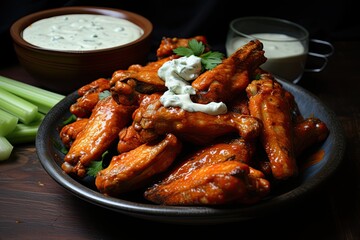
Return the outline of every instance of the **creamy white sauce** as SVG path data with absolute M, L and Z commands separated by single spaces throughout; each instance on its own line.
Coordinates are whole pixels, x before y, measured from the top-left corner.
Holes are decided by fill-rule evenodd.
M 299 55 L 304 54 L 305 49 L 301 42 L 295 38 L 284 34 L 272 33 L 259 33 L 255 34 L 252 34 L 251 37 L 259 39 L 263 44 L 263 48 L 265 52 L 265 56 L 272 59 L 275 58 L 280 58 Z M 232 53 L 236 51 L 239 47 L 249 42 L 249 38 L 237 37 L 229 44 L 227 52 L 228 56 Z
M 87 50 L 93 50 L 109 48 L 126 44 L 136 40 L 143 35 L 143 30 L 137 25 L 127 20 L 109 16 L 93 14 L 67 14 L 38 20 L 23 30 L 23 39 L 32 44 L 46 49 L 57 50 L 78 50 L 82 51 Z
M 272 33 L 257 33 L 250 36 L 260 40 L 263 44 L 263 49 L 265 52 L 264 54 L 267 59 L 265 63 L 261 65 L 263 69 L 286 79 L 292 81 L 296 79 L 301 76 L 304 71 L 307 53 L 307 48 L 305 48 L 302 42 L 293 37 L 284 34 Z M 250 38 L 240 37 L 237 37 L 225 43 L 228 57 L 240 47 L 250 41 Z
M 198 77 L 201 73 L 202 67 L 201 62 L 201 58 L 192 55 L 188 57 L 183 57 L 169 61 L 165 63 L 159 68 L 158 73 L 159 77 L 165 81 L 165 86 L 169 89 L 161 96 L 160 101 L 164 107 L 168 107 L 172 106 L 175 107 L 179 107 L 187 111 L 192 112 L 203 112 L 208 114 L 213 115 L 223 114 L 227 112 L 227 108 L 225 104 L 221 102 L 213 102 L 206 104 L 201 104 L 192 102 L 190 95 L 196 94 L 196 90 L 190 85 L 190 82 Z

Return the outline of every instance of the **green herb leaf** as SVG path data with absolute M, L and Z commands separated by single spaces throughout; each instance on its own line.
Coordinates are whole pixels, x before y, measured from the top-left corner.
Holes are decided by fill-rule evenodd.
M 56 149 L 59 150 L 62 154 L 66 155 L 68 153 L 68 149 L 63 145 L 61 141 L 60 142 L 56 141 L 53 139 L 52 140 L 53 144 Z
M 73 114 L 72 114 L 68 117 L 70 118 L 68 118 L 61 123 L 64 125 L 66 125 L 76 121 L 77 117 Z
M 87 169 L 87 173 L 89 176 L 96 177 L 97 173 L 102 170 L 102 160 L 98 161 L 92 161 Z
M 205 49 L 205 47 L 203 43 L 194 39 L 191 39 L 188 43 L 188 47 L 179 47 L 173 50 L 174 53 L 180 56 L 184 56 L 188 57 L 192 55 L 194 55 L 200 57 L 203 66 L 206 70 L 210 70 L 217 66 L 218 64 L 222 63 L 223 57 L 224 59 L 224 54 L 219 52 L 213 52 L 211 51 L 204 53 Z
M 203 53 L 205 49 L 205 47 L 203 43 L 194 39 L 191 39 L 188 43 L 189 48 L 192 50 L 195 56 L 201 56 Z
M 102 157 L 100 161 L 92 161 L 88 167 L 87 170 L 87 175 L 94 177 L 96 177 L 97 173 L 103 169 L 103 161 L 105 157 L 108 153 L 108 151 L 105 151 L 102 155 Z
M 173 52 L 178 55 L 180 56 L 184 56 L 188 57 L 192 55 L 195 55 L 193 51 L 190 49 L 186 47 L 179 47 L 175 49 L 174 48 Z
M 203 66 L 204 64 L 205 69 L 212 69 L 221 63 L 224 55 L 222 53 L 218 52 L 211 52 L 211 51 L 206 53 L 202 55 L 201 54 L 202 61 Z

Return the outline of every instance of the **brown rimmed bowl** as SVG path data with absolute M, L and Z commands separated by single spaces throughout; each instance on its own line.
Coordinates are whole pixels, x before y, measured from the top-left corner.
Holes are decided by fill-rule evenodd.
M 10 29 L 10 33 L 13 40 L 14 48 L 20 63 L 29 74 L 37 81 L 40 86 L 52 91 L 64 94 L 69 94 L 80 87 L 101 77 L 109 79 L 114 71 L 121 69 L 126 69 L 133 64 L 145 64 L 147 60 L 151 45 L 151 37 L 153 30 L 153 25 L 148 19 L 138 14 L 120 9 L 88 6 L 81 6 L 79 7 L 65 7 L 50 9 L 34 13 L 23 17 L 14 22 Z M 51 50 L 38 47 L 29 43 L 22 38 L 23 30 L 35 21 L 46 18 L 67 14 L 94 14 L 105 15 L 128 20 L 134 23 L 143 29 L 144 33 L 140 38 L 129 43 L 115 47 L 95 50 L 77 51 L 71 51 Z

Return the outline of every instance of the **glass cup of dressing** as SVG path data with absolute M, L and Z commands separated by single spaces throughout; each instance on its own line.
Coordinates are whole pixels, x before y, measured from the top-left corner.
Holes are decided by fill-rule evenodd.
M 276 76 L 295 84 L 301 79 L 304 72 L 320 72 L 327 66 L 328 57 L 332 54 L 334 49 L 331 43 L 322 40 L 314 39 L 309 39 L 309 33 L 305 28 L 295 23 L 283 19 L 267 17 L 253 16 L 255 17 L 246 17 L 234 19 L 230 22 L 228 34 L 226 40 L 226 53 L 228 57 L 240 47 L 253 39 L 258 39 L 263 43 L 263 47 L 267 61 L 263 64 L 260 67 Z M 319 45 L 324 45 L 325 53 L 321 53 L 309 52 L 309 42 Z M 309 56 L 320 59 L 312 68 L 308 68 L 306 64 Z

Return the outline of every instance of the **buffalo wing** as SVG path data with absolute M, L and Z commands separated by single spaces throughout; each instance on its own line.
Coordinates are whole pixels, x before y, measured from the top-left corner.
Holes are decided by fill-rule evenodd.
M 138 92 L 147 93 L 151 93 L 161 91 L 165 91 L 166 89 L 164 81 L 158 76 L 158 69 L 166 62 L 175 58 L 177 56 L 173 55 L 154 62 L 151 62 L 144 66 L 137 64 L 132 65 L 126 70 L 118 70 L 113 73 L 111 78 L 110 83 L 112 90 L 116 92 L 118 87 L 117 84 L 122 84 L 120 83 L 131 79 L 136 82 L 135 87 Z
M 167 134 L 164 139 L 144 144 L 128 152 L 113 157 L 108 167 L 99 172 L 96 178 L 95 184 L 96 184 L 98 190 L 106 195 L 117 196 L 122 193 L 135 190 L 148 184 L 152 177 L 167 170 L 180 152 L 182 145 L 173 134 Z
M 62 169 L 69 174 L 73 174 L 83 178 L 86 174 L 86 168 L 93 160 L 99 160 L 101 156 L 114 142 L 116 140 L 121 129 L 128 124 L 131 119 L 131 115 L 135 108 L 131 106 L 118 105 L 111 96 L 104 98 L 97 103 L 86 125 L 83 130 L 79 132 L 75 140 L 72 144 L 68 152 L 64 158 L 64 162 L 62 165 Z
M 319 143 L 324 141 L 327 137 L 329 133 L 329 130 L 324 122 L 317 118 L 313 117 L 309 117 L 298 123 L 294 126 L 294 146 L 295 154 L 296 156 L 300 156 L 303 152 L 311 146 L 313 146 Z
M 189 154 L 185 155 L 184 157 L 179 160 L 179 164 L 173 169 L 171 174 L 164 181 L 163 179 L 162 184 L 166 184 L 171 181 L 187 176 L 190 172 L 196 169 L 200 168 L 204 166 L 227 161 L 237 161 L 248 164 L 252 161 L 252 158 L 254 154 L 255 148 L 254 142 L 248 142 L 243 139 L 239 138 L 235 138 L 235 139 L 220 141 L 211 145 L 198 148 Z
M 82 87 L 77 91 L 80 97 L 79 97 L 75 103 L 70 106 L 70 112 L 76 116 L 80 118 L 87 118 L 90 116 L 93 109 L 99 100 L 99 94 L 104 91 L 110 89 L 110 81 L 104 78 L 100 78 Z
M 233 112 L 229 112 L 225 114 L 217 115 L 211 115 L 201 112 L 188 112 L 178 107 L 163 107 L 159 99 L 161 94 L 154 94 L 154 99 L 142 105 L 134 112 L 133 119 L 133 123 L 134 127 L 139 133 L 144 142 L 157 138 L 157 136 L 162 135 L 169 132 L 173 133 L 182 139 L 196 144 L 203 145 L 210 143 L 217 138 L 230 133 L 236 133 L 240 136 L 246 139 L 255 139 L 259 134 L 262 127 L 261 122 L 256 118 L 249 115 L 244 115 Z
M 60 138 L 65 147 L 70 148 L 72 144 L 75 140 L 77 136 L 85 127 L 88 122 L 88 118 L 80 118 L 73 122 L 66 125 L 61 128 L 60 133 Z
M 192 82 L 192 87 L 196 89 L 197 93 L 193 100 L 198 103 L 220 102 L 229 103 L 245 90 L 245 89 L 249 83 L 249 79 L 253 79 L 253 73 L 260 65 L 266 61 L 264 54 L 263 46 L 261 42 L 257 40 L 254 40 L 240 48 L 234 53 L 213 69 L 205 72 Z
M 192 39 L 194 39 L 198 41 L 203 43 L 207 48 L 206 50 L 205 48 L 205 52 L 209 50 L 207 46 L 207 39 L 203 36 L 196 36 L 192 38 L 177 38 L 163 37 L 157 50 L 156 54 L 159 60 L 160 59 L 170 56 L 174 54 L 173 50 L 179 47 L 186 47 L 188 46 L 188 42 Z
M 171 181 L 164 180 L 165 183 L 156 184 L 146 190 L 144 194 L 145 198 L 157 204 L 170 205 L 215 205 L 236 203 L 247 204 L 253 204 L 264 198 L 270 191 L 270 185 L 268 180 L 256 177 L 250 173 L 250 167 L 246 164 L 236 161 L 225 161 L 217 163 L 206 165 L 189 172 L 185 177 L 175 178 Z
M 251 115 L 261 120 L 263 124 L 263 129 L 260 136 L 261 138 L 262 144 L 268 156 L 274 178 L 283 180 L 298 175 L 298 169 L 295 158 L 293 136 L 293 124 L 291 116 L 291 109 L 286 97 L 285 96 L 285 91 L 279 83 L 270 76 L 264 74 L 262 79 L 252 81 L 246 89 L 249 97 L 249 107 Z

